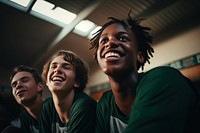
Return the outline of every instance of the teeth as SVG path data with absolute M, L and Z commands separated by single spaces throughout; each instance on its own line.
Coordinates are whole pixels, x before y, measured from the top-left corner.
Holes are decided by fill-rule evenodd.
M 112 57 L 120 57 L 120 55 L 118 53 L 110 52 L 105 54 L 105 58 Z
M 64 80 L 60 77 L 53 77 L 53 79 L 51 80 L 56 81 L 62 81 Z

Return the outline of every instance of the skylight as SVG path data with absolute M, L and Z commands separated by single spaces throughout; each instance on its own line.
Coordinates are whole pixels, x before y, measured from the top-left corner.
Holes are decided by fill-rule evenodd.
M 97 32 L 97 31 L 103 27 L 100 26 L 98 26 L 94 29 L 93 29 L 87 37 L 89 38 L 87 39 L 91 39 L 94 35 L 93 34 Z
M 69 24 L 70 23 L 75 19 L 77 15 L 66 10 L 60 7 L 57 7 L 53 4 L 49 2 L 43 0 L 40 0 L 36 1 L 36 2 L 33 7 L 32 10 L 33 11 L 37 12 L 46 16 L 59 21 L 65 24 Z
M 87 36 L 91 30 L 95 27 L 95 24 L 92 22 L 88 20 L 83 20 L 78 24 L 77 24 L 74 30 L 73 31 L 73 32 L 82 36 Z
M 10 1 L 18 4 L 24 7 L 27 7 L 29 3 L 31 0 L 10 0 Z
M 65 27 L 70 25 L 77 17 L 77 15 L 62 8 L 57 6 L 56 5 L 45 0 L 0 0 L 2 2 L 9 5 L 14 7 L 18 9 L 31 14 L 32 15 L 47 21 L 52 23 L 61 27 Z M 75 33 L 81 36 L 82 36 L 86 37 L 90 39 L 92 38 L 92 34 L 94 33 L 102 27 L 98 26 L 94 23 L 88 20 L 82 20 L 82 21 L 77 24 L 79 25 L 76 25 L 73 31 Z

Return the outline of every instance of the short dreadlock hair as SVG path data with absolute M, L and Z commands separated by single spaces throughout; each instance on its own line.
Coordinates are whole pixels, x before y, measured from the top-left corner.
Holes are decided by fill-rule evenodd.
M 138 61 L 137 62 L 137 69 L 139 70 L 140 67 L 142 67 L 142 71 L 146 62 L 148 62 L 150 65 L 150 60 L 149 62 L 150 56 L 153 57 L 152 53 L 154 52 L 153 48 L 149 45 L 152 43 L 153 39 L 153 37 L 149 35 L 149 32 L 147 31 L 152 30 L 148 27 L 145 27 L 139 24 L 146 18 L 133 19 L 130 15 L 130 11 L 127 19 L 120 20 L 113 17 L 108 17 L 108 18 L 110 21 L 104 24 L 101 29 L 99 29 L 95 34 L 94 32 L 94 36 L 90 41 L 90 46 L 89 50 L 94 49 L 94 58 L 97 62 L 97 50 L 99 46 L 99 42 L 100 36 L 105 28 L 112 24 L 117 23 L 121 24 L 124 28 L 129 28 L 135 35 L 138 47 L 138 50 L 143 53 L 144 62 L 142 63 Z

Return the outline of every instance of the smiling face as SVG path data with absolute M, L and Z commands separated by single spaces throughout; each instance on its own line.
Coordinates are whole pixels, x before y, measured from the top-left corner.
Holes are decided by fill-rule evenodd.
M 46 84 L 51 92 L 53 93 L 58 92 L 67 92 L 64 94 L 67 94 L 71 92 L 71 89 L 72 91 L 74 87 L 78 87 L 78 85 L 76 81 L 75 80 L 75 73 L 74 66 L 69 62 L 63 59 L 63 56 L 57 56 L 51 61 L 50 66 L 48 71 Z
M 99 40 L 99 46 L 97 50 L 97 59 L 100 66 L 104 73 L 108 75 L 112 75 L 118 73 L 130 72 L 131 70 L 137 71 L 137 67 L 136 65 L 138 54 L 139 56 L 137 49 L 137 43 L 134 34 L 128 29 L 127 31 L 121 24 L 117 23 L 114 23 L 105 28 L 102 33 Z
M 42 83 L 38 83 L 37 85 L 31 73 L 23 71 L 20 72 L 16 73 L 13 77 L 11 82 L 12 92 L 15 98 L 18 103 L 23 105 L 24 104 L 29 103 L 29 105 L 31 101 L 34 101 L 38 95 L 41 95 L 40 92 L 41 91 L 43 86 L 42 87 Z

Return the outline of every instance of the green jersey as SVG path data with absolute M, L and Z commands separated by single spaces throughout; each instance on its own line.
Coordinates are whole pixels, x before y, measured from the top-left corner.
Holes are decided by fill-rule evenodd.
M 136 87 L 136 99 L 133 106 L 131 114 L 129 118 L 124 116 L 119 110 L 114 100 L 113 94 L 111 90 L 108 91 L 103 94 L 97 105 L 97 111 L 96 133 L 119 133 L 123 132 L 128 133 L 182 133 L 192 127 L 194 127 L 194 130 L 199 127 L 197 121 L 200 120 L 200 112 L 194 110 L 195 113 L 192 112 L 195 107 L 197 102 L 197 98 L 198 94 L 194 90 L 188 83 L 185 77 L 177 70 L 173 68 L 169 67 L 158 67 L 144 73 L 139 73 L 139 80 Z M 196 121 L 191 124 L 189 116 L 196 117 Z M 199 114 L 193 116 L 190 114 Z
M 69 117 L 69 121 L 66 123 L 62 123 L 58 115 L 54 106 L 53 100 L 51 97 L 46 100 L 44 102 L 41 114 L 40 123 L 40 132 L 43 133 L 94 133 L 95 127 L 96 113 L 96 101 L 89 96 L 83 92 L 78 92 L 80 93 L 75 93 L 75 97 L 74 97 L 72 105 L 70 111 Z
M 39 121 L 35 119 L 25 110 L 23 111 L 19 114 L 19 117 L 20 127 L 19 127 L 23 133 L 39 133 Z
M 128 125 L 126 129 L 125 128 L 125 133 L 185 133 L 189 131 L 189 133 L 199 133 L 200 131 L 199 129 L 200 125 L 197 125 L 200 123 L 192 119 L 200 120 L 200 113 L 197 109 L 198 93 L 194 91 L 194 88 L 188 83 L 189 81 L 177 70 L 173 68 L 169 67 L 159 67 L 151 70 L 145 73 L 141 73 L 139 76 L 139 82 L 137 86 L 136 93 L 136 99 L 134 104 L 132 110 Z
M 96 116 L 97 114 L 96 129 L 96 133 L 121 133 L 126 127 L 127 126 L 129 117 L 126 116 L 121 113 L 116 104 L 114 98 L 114 96 L 111 90 L 104 92 L 97 105 Z

